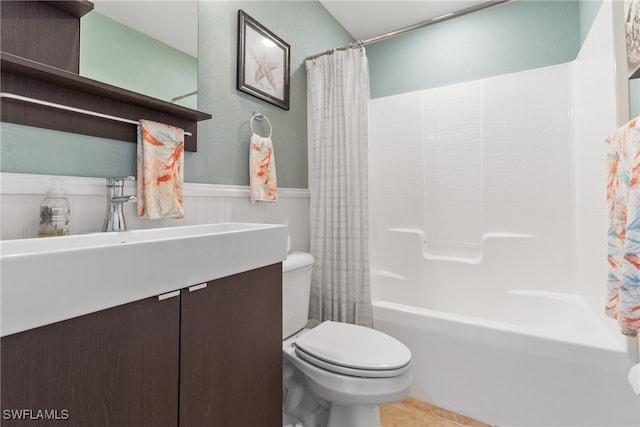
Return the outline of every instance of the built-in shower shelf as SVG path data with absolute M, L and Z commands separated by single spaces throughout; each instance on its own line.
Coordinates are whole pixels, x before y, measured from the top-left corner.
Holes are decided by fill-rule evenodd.
M 425 259 L 431 261 L 441 261 L 456 262 L 470 264 L 478 264 L 482 261 L 484 254 L 484 247 L 487 241 L 491 240 L 514 239 L 532 239 L 534 236 L 528 234 L 518 233 L 503 233 L 497 232 L 485 233 L 482 237 L 479 243 L 471 242 L 432 240 L 428 240 L 424 231 L 419 229 L 409 228 L 392 228 L 387 231 L 395 233 L 411 234 L 419 237 L 421 241 L 422 254 Z
M 398 274 L 394 272 L 386 270 L 373 270 L 372 273 L 376 276 L 385 278 L 389 279 L 405 281 L 409 279 L 406 276 Z

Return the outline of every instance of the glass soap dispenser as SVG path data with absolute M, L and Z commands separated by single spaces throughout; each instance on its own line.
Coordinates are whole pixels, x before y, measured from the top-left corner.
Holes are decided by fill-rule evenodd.
M 66 193 L 62 187 L 62 179 L 58 178 L 51 178 L 51 187 L 47 190 L 46 195 L 40 206 L 39 237 L 44 237 L 63 236 L 69 234 L 70 211 L 70 206 Z

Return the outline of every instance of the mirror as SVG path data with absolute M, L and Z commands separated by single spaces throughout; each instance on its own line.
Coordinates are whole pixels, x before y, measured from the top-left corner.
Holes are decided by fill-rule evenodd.
M 197 66 L 198 0 L 125 0 L 121 1 L 105 0 L 92 0 L 95 9 L 81 18 L 80 43 L 80 75 L 89 78 L 197 110 Z

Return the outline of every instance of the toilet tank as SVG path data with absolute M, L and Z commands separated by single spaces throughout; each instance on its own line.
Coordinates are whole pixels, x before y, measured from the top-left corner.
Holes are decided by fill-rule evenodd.
M 288 253 L 287 259 L 283 263 L 283 289 L 282 300 L 283 340 L 302 329 L 308 321 L 308 313 L 312 266 L 314 262 L 314 258 L 311 254 L 300 252 Z

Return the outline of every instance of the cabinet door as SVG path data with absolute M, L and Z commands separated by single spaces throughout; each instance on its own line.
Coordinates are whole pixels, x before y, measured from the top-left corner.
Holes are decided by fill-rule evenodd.
M 1 401 L 3 426 L 44 426 L 51 425 L 105 427 L 177 426 L 178 393 L 179 323 L 180 298 L 171 298 L 161 301 L 154 297 L 8 336 L 1 338 Z
M 180 423 L 180 427 L 277 427 L 282 426 L 282 270 L 280 263 L 209 282 L 206 288 L 191 292 L 184 290 L 182 295 L 181 326 Z

